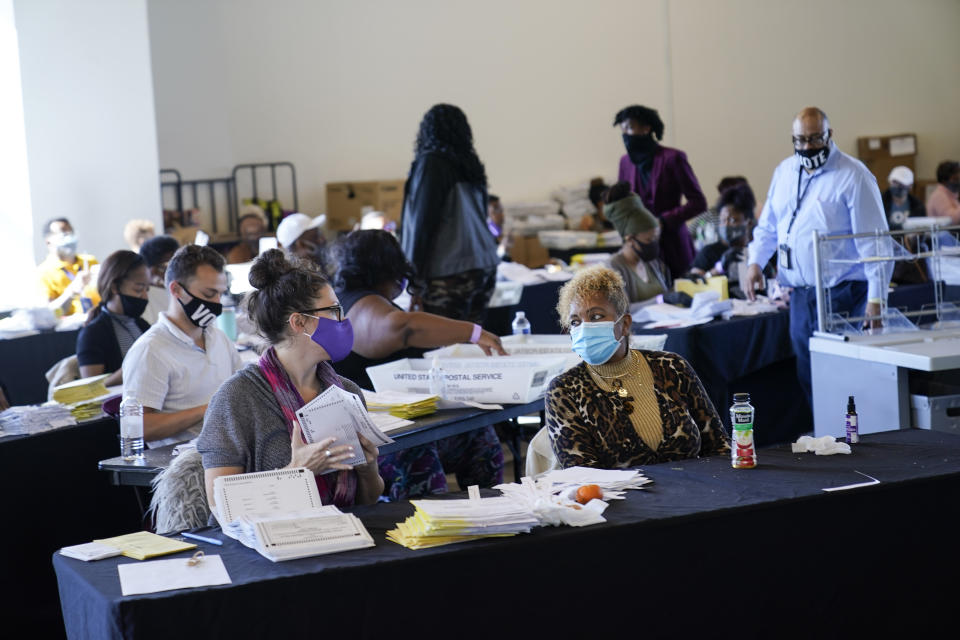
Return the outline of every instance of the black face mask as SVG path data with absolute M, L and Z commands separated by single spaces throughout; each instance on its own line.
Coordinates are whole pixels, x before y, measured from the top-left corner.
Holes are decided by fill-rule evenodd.
M 139 318 L 145 310 L 148 304 L 148 300 L 137 297 L 131 296 L 125 294 L 119 293 L 122 306 L 123 314 L 128 317 L 135 318 Z
M 655 241 L 648 243 L 643 243 L 636 240 L 631 240 L 632 247 L 634 251 L 640 258 L 643 262 L 650 262 L 656 260 L 660 254 L 659 242 Z
M 625 147 L 631 162 L 636 165 L 643 164 L 649 160 L 657 148 L 657 143 L 653 138 L 652 134 L 635 135 L 627 134 L 623 134 L 622 136 Z
M 204 301 L 195 296 L 180 282 L 181 289 L 193 298 L 189 303 L 183 303 L 178 297 L 178 301 L 182 307 L 185 313 L 192 323 L 201 328 L 208 326 L 222 313 L 223 305 L 218 302 L 210 302 Z
M 826 162 L 829 156 L 830 149 L 828 140 L 826 145 L 822 148 L 806 149 L 800 150 L 795 148 L 795 152 L 804 168 L 809 169 L 816 169 L 823 166 Z
M 889 189 L 892 197 L 898 198 L 902 198 L 907 195 L 908 191 L 906 186 L 899 186 L 891 185 Z
M 739 247 L 745 244 L 747 229 L 746 225 L 728 225 L 719 227 L 718 231 L 719 239 L 729 246 L 734 246 Z
M 946 188 L 950 190 L 951 192 L 956 193 L 960 193 L 960 182 L 952 181 L 954 182 L 949 182 L 945 183 Z

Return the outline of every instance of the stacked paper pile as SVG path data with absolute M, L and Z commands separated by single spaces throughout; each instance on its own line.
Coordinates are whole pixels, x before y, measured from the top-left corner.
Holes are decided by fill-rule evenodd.
M 521 503 L 508 497 L 494 497 L 485 499 L 417 500 L 411 501 L 416 510 L 415 514 L 397 525 L 396 529 L 387 532 L 387 538 L 412 550 L 478 539 L 485 537 L 503 537 L 528 532 L 540 523 L 535 515 Z
M 11 407 L 0 413 L 0 436 L 32 434 L 47 431 L 52 429 L 76 424 L 77 420 L 72 416 L 68 408 L 58 404 L 49 404 L 40 406 L 19 406 Z
M 100 375 L 81 379 L 61 385 L 55 388 L 53 395 L 53 400 L 65 405 L 71 405 L 83 402 L 87 402 L 100 397 L 107 395 L 108 391 L 103 381 L 108 377 L 108 373 Z
M 592 215 L 597 209 L 589 199 L 589 183 L 583 183 L 579 185 L 559 188 L 552 193 L 551 197 L 561 204 L 562 211 L 569 221 L 569 225 L 571 229 L 579 228 L 581 220 L 585 215 Z
M 391 415 L 384 412 L 372 412 L 368 414 L 371 420 L 378 429 L 385 434 L 397 429 L 415 424 L 413 421 Z
M 411 393 L 389 390 L 377 392 L 363 390 L 368 412 L 384 412 L 398 418 L 410 419 L 431 414 L 436 412 L 439 399 L 437 395 Z
M 575 466 L 548 472 L 536 480 L 539 488 L 547 490 L 554 494 L 565 494 L 587 484 L 594 484 L 599 486 L 603 492 L 604 500 L 623 498 L 625 490 L 632 489 L 640 489 L 651 481 L 643 475 L 641 471 L 636 469 L 624 470 L 609 470 Z

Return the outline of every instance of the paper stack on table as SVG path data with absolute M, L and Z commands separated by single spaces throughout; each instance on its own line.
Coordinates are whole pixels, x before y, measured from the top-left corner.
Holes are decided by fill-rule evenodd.
M 374 546 L 374 541 L 358 518 L 352 514 L 344 514 L 334 505 L 322 506 L 314 475 L 304 468 L 296 468 L 216 477 L 214 484 L 216 509 L 214 513 L 224 533 L 275 562 Z
M 371 412 L 386 412 L 395 417 L 408 419 L 436 413 L 439 399 L 436 395 L 412 393 L 388 390 L 378 392 L 363 390 L 367 408 Z
M 19 435 L 38 433 L 65 426 L 75 425 L 77 421 L 71 414 L 68 408 L 58 404 L 53 403 L 39 406 L 14 406 L 0 413 L 0 436 Z
M 53 394 L 53 400 L 65 405 L 72 405 L 77 403 L 86 402 L 107 395 L 109 393 L 103 381 L 108 377 L 108 373 L 95 376 L 81 379 L 66 383 L 55 388 Z
M 481 499 L 417 500 L 411 501 L 416 510 L 414 515 L 397 524 L 397 529 L 387 531 L 387 538 L 396 543 L 411 549 L 417 549 L 473 540 L 486 537 L 503 537 L 528 532 L 540 522 L 524 505 L 508 497 L 493 497 Z
M 140 531 L 135 533 L 118 536 L 112 538 L 95 540 L 92 542 L 102 545 L 119 549 L 124 556 L 140 560 L 197 548 L 196 544 L 176 540 L 145 531 Z
M 623 470 L 610 470 L 575 466 L 559 470 L 550 471 L 539 477 L 536 481 L 538 487 L 548 490 L 554 494 L 562 494 L 586 484 L 597 484 L 603 492 L 604 500 L 613 499 L 623 499 L 625 490 L 634 489 L 641 489 L 652 481 L 644 476 L 640 470 L 633 469 Z
M 368 414 L 371 420 L 381 432 L 387 434 L 394 430 L 414 424 L 413 421 L 391 415 L 391 414 L 383 412 L 372 412 Z

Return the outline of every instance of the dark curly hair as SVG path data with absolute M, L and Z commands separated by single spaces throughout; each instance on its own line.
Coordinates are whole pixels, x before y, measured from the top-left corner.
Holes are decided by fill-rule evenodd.
M 454 105 L 444 104 L 436 104 L 428 110 L 421 120 L 415 144 L 415 159 L 426 153 L 440 153 L 449 158 L 468 182 L 487 188 L 487 179 L 484 166 L 477 155 L 473 145 L 472 130 L 463 111 Z M 414 168 L 412 164 L 410 174 L 412 176 Z
M 939 164 L 936 171 L 937 182 L 943 184 L 947 183 L 950 179 L 960 168 L 960 163 L 954 161 L 948 160 Z
M 743 182 L 734 185 L 722 191 L 716 206 L 717 213 L 725 206 L 729 206 L 738 211 L 744 214 L 745 218 L 754 220 L 755 216 L 754 210 L 756 205 L 756 200 L 753 192 L 748 183 Z
M 414 274 L 414 269 L 405 256 L 398 241 L 393 235 L 386 231 L 374 229 L 353 231 L 339 239 L 332 249 L 337 269 L 333 284 L 338 291 L 353 291 L 365 289 L 374 289 L 384 282 L 406 278 L 412 281 Z
M 260 333 L 273 345 L 285 340 L 289 317 L 292 313 L 308 311 L 313 305 L 313 301 L 329 283 L 327 279 L 314 263 L 294 256 L 289 257 L 280 249 L 270 249 L 259 256 L 251 267 L 249 274 L 249 282 L 256 289 L 247 295 L 244 301 L 248 315 L 255 323 Z
M 160 235 L 147 240 L 140 246 L 140 255 L 144 258 L 149 268 L 162 263 L 176 252 L 180 246 L 179 242 L 171 236 L 167 235 Z
M 642 125 L 649 125 L 657 141 L 663 140 L 664 128 L 664 124 L 656 110 L 640 105 L 631 105 L 617 112 L 614 121 L 613 126 L 617 126 L 630 119 L 635 119 Z

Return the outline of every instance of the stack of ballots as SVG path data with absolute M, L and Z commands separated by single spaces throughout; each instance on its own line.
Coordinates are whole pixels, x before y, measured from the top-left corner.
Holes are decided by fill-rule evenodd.
M 504 537 L 528 532 L 539 524 L 539 520 L 525 505 L 508 497 L 501 497 L 440 500 L 415 500 L 411 501 L 416 510 L 414 515 L 397 524 L 397 528 L 387 532 L 387 539 L 410 549 L 417 549 L 473 540 L 486 537 Z
M 402 392 L 402 391 L 387 390 L 376 392 L 363 390 L 368 412 L 385 412 L 399 418 L 409 419 L 431 414 L 437 412 L 439 397 L 435 395 Z
M 53 400 L 68 407 L 73 417 L 80 421 L 88 420 L 100 415 L 103 401 L 111 396 L 111 391 L 103 384 L 108 374 L 103 374 L 66 383 L 55 388 L 53 394 Z
M 587 215 L 593 215 L 596 211 L 596 207 L 589 199 L 589 183 L 585 183 L 575 186 L 558 188 L 551 195 L 552 199 L 560 203 L 563 213 L 567 218 L 571 229 L 579 229 L 582 218 Z
M 639 469 L 617 470 L 601 469 L 576 466 L 558 470 L 549 471 L 536 479 L 538 487 L 549 490 L 552 494 L 563 494 L 586 484 L 597 484 L 603 492 L 604 500 L 613 499 L 623 499 L 625 490 L 634 489 L 639 489 L 653 481 L 644 476 Z
M 548 201 L 544 202 L 510 203 L 504 205 L 504 211 L 506 219 L 506 229 L 513 234 L 533 236 L 539 231 L 565 229 L 567 220 L 559 213 L 559 205 L 554 202 Z

